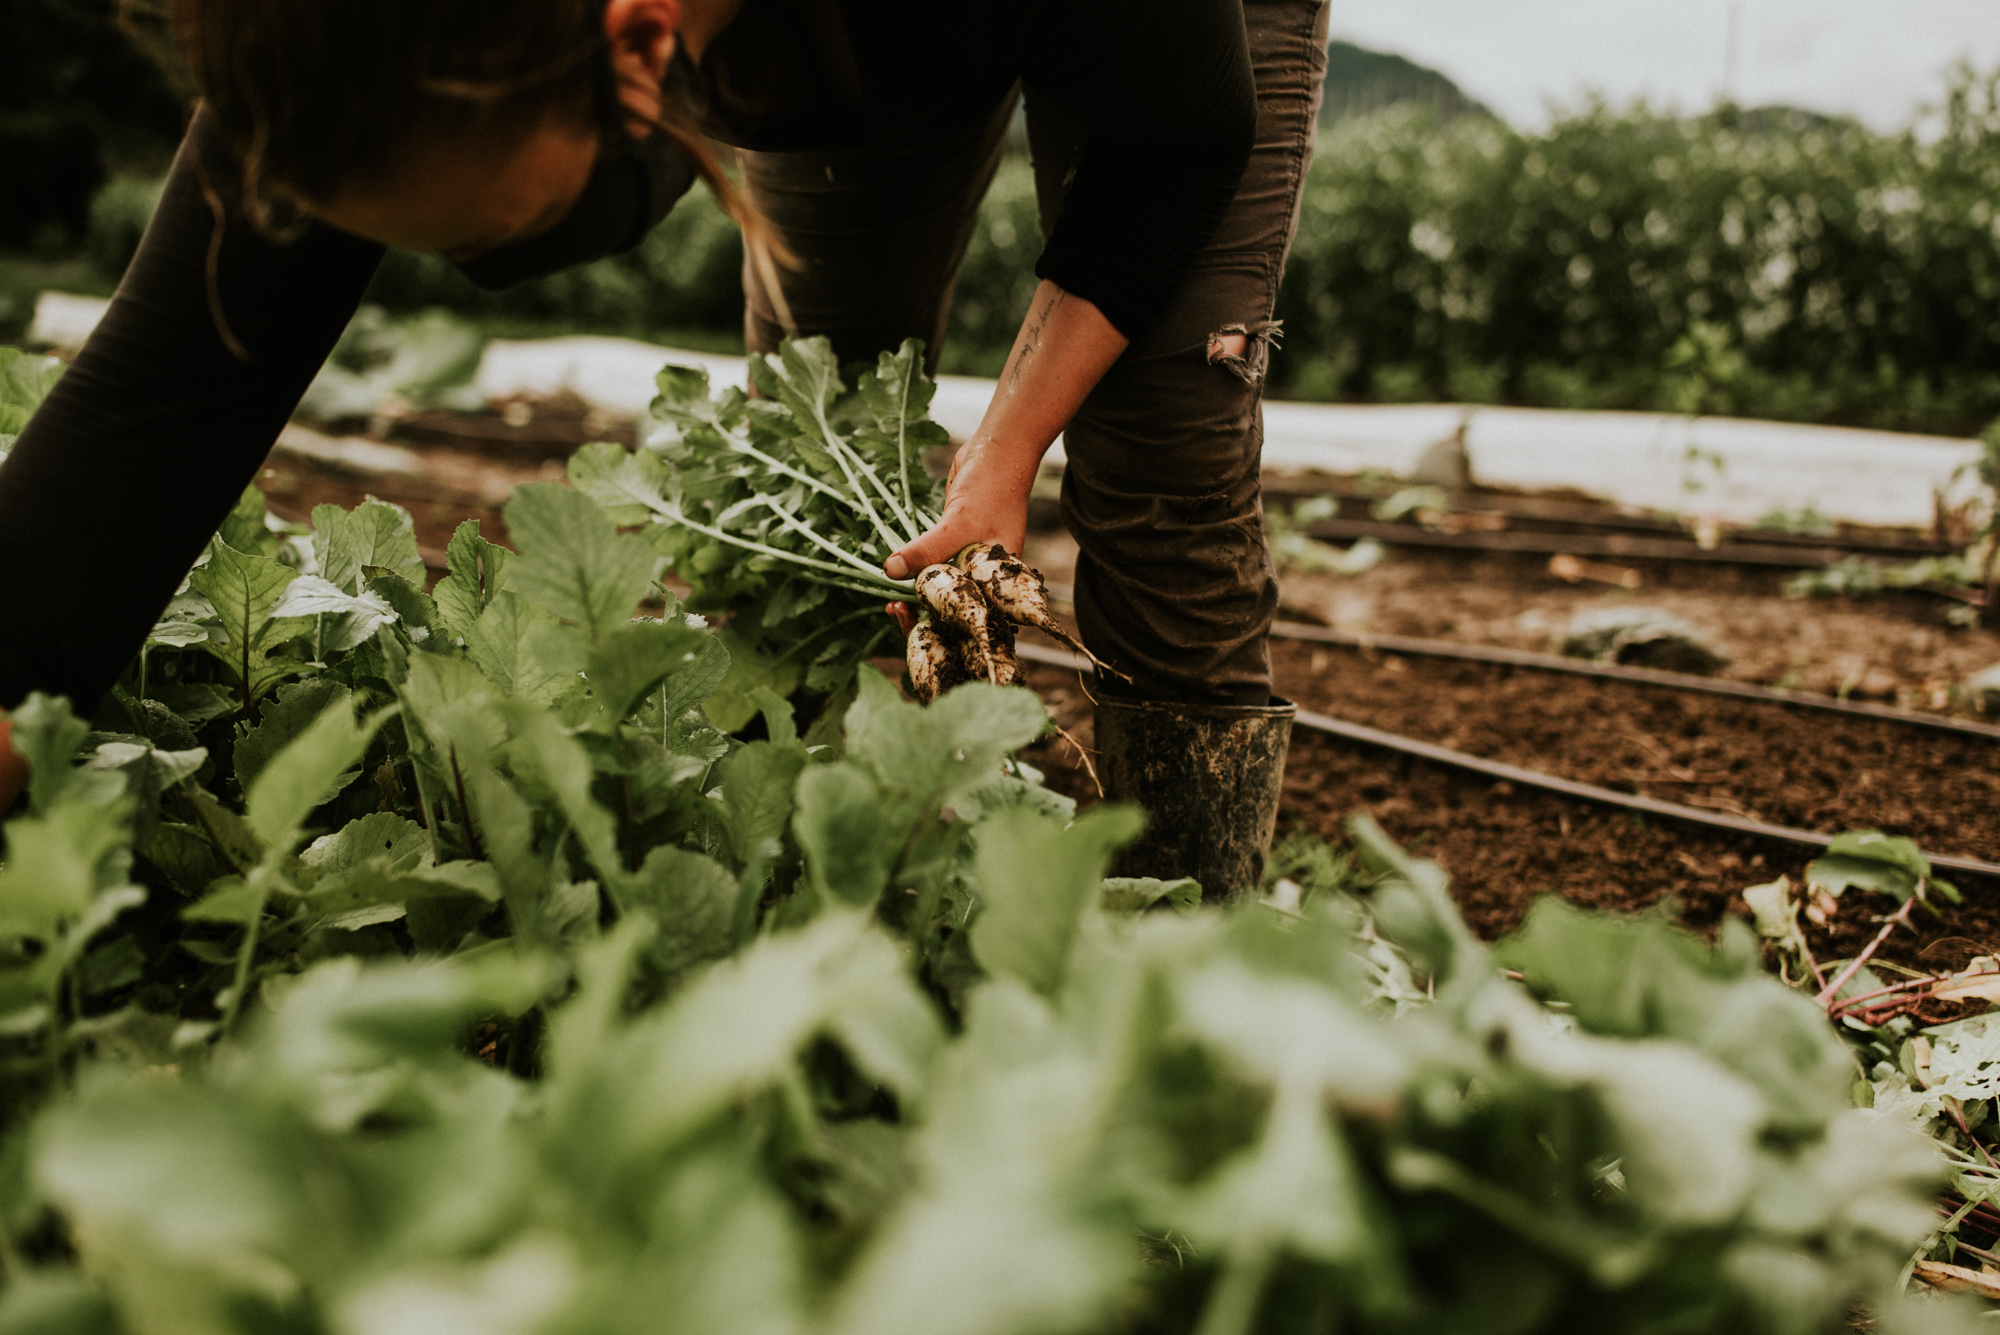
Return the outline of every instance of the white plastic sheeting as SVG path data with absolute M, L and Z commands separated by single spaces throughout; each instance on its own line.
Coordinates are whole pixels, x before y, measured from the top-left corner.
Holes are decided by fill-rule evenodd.
M 706 368 L 714 387 L 747 383 L 746 358 L 665 348 L 626 338 L 579 336 L 528 341 L 492 340 L 474 382 L 490 400 L 523 394 L 547 396 L 568 389 L 596 408 L 628 415 L 644 415 L 654 395 L 654 377 L 669 362 Z M 932 416 L 960 440 L 971 434 L 982 417 L 995 382 L 971 377 L 942 376 L 932 406 Z
M 1959 500 L 1976 486 L 1968 467 L 1981 453 L 1977 442 L 1952 438 L 1724 418 L 1691 418 L 1666 414 L 1425 405 L 1368 406 L 1272 402 L 1265 404 L 1266 468 L 1410 476 L 1425 454 L 1463 429 L 1466 463 L 1478 483 L 1532 489 L 1571 488 L 1626 506 L 1753 523 L 1776 510 L 1812 509 L 1831 520 L 1922 527 L 1932 522 L 1935 490 Z M 666 349 L 626 339 L 568 338 L 490 344 L 476 383 L 492 397 L 568 389 L 607 411 L 640 414 L 653 397 L 653 377 L 666 362 L 705 366 L 716 386 L 744 383 L 744 359 Z M 949 376 L 941 378 L 932 415 L 961 440 L 977 427 L 994 387 L 992 380 Z
M 1426 454 L 1463 431 L 1465 462 L 1478 483 L 1534 489 L 1571 488 L 1634 508 L 1711 516 L 1727 522 L 1753 522 L 1776 510 L 1813 510 L 1830 519 L 1881 525 L 1926 526 L 1933 518 L 1937 493 L 1954 503 L 1976 489 L 1970 466 L 1981 453 L 1977 442 L 1941 437 L 1722 418 L 1696 418 L 1650 413 L 1584 412 L 1443 405 L 1371 406 L 1272 402 L 1265 405 L 1266 468 L 1410 476 Z M 704 366 L 716 386 L 745 383 L 746 364 L 740 357 L 676 350 L 626 338 L 579 336 L 529 341 L 495 340 L 487 345 L 474 385 L 487 400 L 571 391 L 593 407 L 626 416 L 643 415 L 655 394 L 654 377 L 667 362 Z M 39 302 L 29 339 L 71 349 L 85 341 L 105 302 L 46 292 Z M 978 427 L 995 382 L 947 375 L 940 382 L 931 415 L 961 440 Z

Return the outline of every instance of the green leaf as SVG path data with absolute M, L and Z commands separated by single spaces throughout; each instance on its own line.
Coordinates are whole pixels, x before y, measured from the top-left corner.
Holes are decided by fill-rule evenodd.
M 827 1030 L 907 1036 L 904 1045 L 882 1044 L 876 1050 L 897 1069 L 869 1070 L 887 1083 L 916 1093 L 924 1059 L 937 1042 L 938 1022 L 900 964 L 897 948 L 860 913 L 825 913 L 799 931 L 758 937 L 747 950 L 714 966 L 662 1009 L 639 1019 L 602 1059 L 616 1074 L 617 1107 L 604 1114 L 613 1129 L 601 1152 L 647 1160 L 698 1130 L 750 1092 L 785 1079 L 803 1045 Z M 921 1050 L 908 1044 L 911 1035 L 921 1035 Z
M 1226 1254 L 1231 1264 L 1259 1264 L 1282 1248 L 1324 1262 L 1384 1262 L 1379 1220 L 1372 1218 L 1366 1190 L 1347 1148 L 1324 1112 L 1321 1090 L 1305 1080 L 1281 1080 L 1262 1137 L 1253 1149 L 1227 1162 L 1200 1188 L 1183 1225 L 1196 1240 Z
M 125 1328 L 112 1301 L 101 1287 L 80 1272 L 66 1269 L 30 1271 L 10 1277 L 10 1284 L 0 1296 L 0 1335 L 119 1335 Z M 0 358 L 11 352 L 19 353 L 13 348 L 0 348 Z M 5 360 L 0 360 L 0 371 L 5 369 Z
M 923 343 L 916 339 L 906 339 L 896 352 L 880 352 L 875 370 L 861 377 L 858 389 L 881 430 L 893 438 L 898 430 L 924 416 L 935 393 L 935 384 L 923 374 Z
M 154 828 L 151 838 L 138 850 L 147 860 L 166 875 L 175 889 L 188 896 L 197 896 L 214 880 L 225 873 L 227 868 L 205 834 L 195 826 L 163 821 Z
M 508 568 L 508 586 L 551 615 L 584 626 L 594 643 L 628 620 L 650 585 L 655 558 L 645 539 L 617 532 L 610 517 L 587 497 L 567 487 L 550 483 L 519 487 L 504 509 L 509 531 L 521 554 Z
M 734 945 L 733 922 L 739 891 L 737 880 L 727 869 L 704 855 L 669 846 L 654 847 L 637 873 L 628 878 L 622 891 L 629 908 L 646 910 L 653 916 L 658 928 L 644 949 L 647 959 L 660 971 L 672 972 L 730 954 Z
M 1061 983 L 1084 911 L 1095 901 L 1114 853 L 1144 829 L 1144 818 L 1136 807 L 1108 805 L 1092 809 L 1067 828 L 1041 814 L 1019 808 L 993 814 L 976 829 L 974 865 L 979 879 L 982 907 L 970 930 L 974 954 L 988 970 L 1012 975 L 1046 995 L 1054 995 Z
M 262 491 L 253 483 L 245 488 L 229 515 L 225 518 L 217 534 L 225 543 L 241 552 L 275 558 L 282 548 L 278 537 L 267 525 L 268 508 Z
M 58 358 L 31 355 L 13 347 L 0 347 L 0 436 L 18 436 L 25 428 L 27 422 L 63 373 L 64 365 Z
M 1100 905 L 1109 912 L 1141 912 L 1159 903 L 1166 903 L 1182 914 L 1192 914 L 1200 909 L 1202 893 L 1199 883 L 1189 877 L 1166 881 L 1153 878 L 1108 878 L 1103 881 Z
M 552 714 L 515 700 L 506 709 L 515 733 L 509 753 L 517 782 L 531 799 L 554 805 L 568 822 L 592 865 L 608 886 L 620 883 L 625 875 L 617 844 L 616 827 L 611 815 L 590 795 L 594 772 L 584 746 L 562 729 Z
M 762 741 L 745 745 L 721 764 L 724 819 L 738 863 L 746 868 L 769 863 L 792 818 L 794 788 L 809 759 L 804 748 L 796 742 Z
M 778 392 L 776 397 L 796 415 L 808 423 L 829 412 L 833 403 L 845 390 L 839 371 L 839 362 L 829 339 L 820 337 L 784 341 L 776 359 L 766 356 L 761 360 Z
M 1931 866 L 1913 841 L 1871 830 L 1843 833 L 1834 837 L 1826 853 L 1806 867 L 1807 884 L 1837 897 L 1853 886 L 1889 895 L 1899 903 L 1910 898 L 1920 883 L 1927 883 L 1956 903 L 1959 897 L 1949 883 L 1931 880 Z
M 328 709 L 266 763 L 247 792 L 244 815 L 247 826 L 271 853 L 289 852 L 311 811 L 338 794 L 337 781 L 352 775 L 375 732 L 390 714 L 386 711 L 375 714 L 364 723 L 357 723 L 351 710 L 343 702 Z
M 297 738 L 321 715 L 334 708 L 347 708 L 351 696 L 347 687 L 331 677 L 316 677 L 306 681 L 284 685 L 262 709 L 259 724 L 237 739 L 233 752 L 233 764 L 239 787 L 246 791 L 274 755 Z
M 1728 930 L 1720 934 L 1720 948 L 1712 948 L 1682 929 L 1655 917 L 1621 918 L 1581 910 L 1552 895 L 1532 904 L 1522 928 L 1496 945 L 1492 958 L 1523 973 L 1529 985 L 1568 1004 L 1577 1023 L 1585 1032 L 1633 1039 L 1664 1037 L 1680 1039 L 1716 1059 L 1761 1090 L 1773 1122 L 1814 1134 L 1825 1125 L 1826 1107 L 1843 1105 L 1853 1066 L 1845 1047 L 1814 1003 L 1759 971 L 1756 941 L 1746 925 L 1735 929 L 1749 939 L 1736 947 Z
M 1377 880 L 1371 906 L 1378 929 L 1391 944 L 1404 951 L 1422 970 L 1441 982 L 1465 975 L 1477 975 L 1484 966 L 1485 951 L 1467 929 L 1449 892 L 1448 879 L 1436 864 L 1407 856 L 1367 813 L 1357 813 L 1346 822 L 1362 866 Z
M 230 877 L 217 882 L 202 899 L 182 910 L 182 917 L 189 920 L 246 925 L 261 915 L 268 896 L 239 877 Z
M 501 899 L 501 886 L 492 863 L 463 861 L 431 866 L 405 852 L 364 860 L 321 877 L 303 897 L 312 911 L 338 918 L 388 906 L 400 909 L 430 901 L 464 901 L 483 907 Z M 377 919 L 387 921 L 394 914 Z
M 163 750 L 150 742 L 120 742 L 101 742 L 85 768 L 93 770 L 121 770 L 131 775 L 140 786 L 139 792 L 153 796 L 190 778 L 206 764 L 208 757 L 206 748 L 194 747 L 178 751 Z
M 726 733 L 734 733 L 746 726 L 759 711 L 758 692 L 762 690 L 786 697 L 799 686 L 800 668 L 796 658 L 769 653 L 759 649 L 748 639 L 732 629 L 725 629 L 717 635 L 728 654 L 726 674 L 712 692 L 699 703 L 715 727 Z
M 716 424 L 709 374 L 705 367 L 668 364 L 654 377 L 659 393 L 651 405 L 651 415 L 662 420 L 681 421 L 691 424 Z
M 315 885 L 331 876 L 368 864 L 387 870 L 410 870 L 430 854 L 429 839 L 422 825 L 390 812 L 375 812 L 352 821 L 337 832 L 317 839 L 300 854 L 300 861 L 316 875 Z
M 839 765 L 809 767 L 798 780 L 794 829 L 812 883 L 821 894 L 857 906 L 871 906 L 883 892 L 900 849 L 903 830 L 883 822 L 883 797 L 874 781 L 855 766 Z
M 446 551 L 448 574 L 430 592 L 442 617 L 455 636 L 467 640 L 474 625 L 503 590 L 506 567 L 514 553 L 481 537 L 478 520 L 465 520 L 455 531 Z
M 494 751 L 504 742 L 508 726 L 499 709 L 507 696 L 471 663 L 451 656 L 422 654 L 414 656 L 397 696 L 417 726 L 411 740 L 428 742 L 442 758 L 455 755 L 458 764 L 466 771 L 490 764 Z
M 648 622 L 632 622 L 611 631 L 590 651 L 585 668 L 599 711 L 590 722 L 593 730 L 610 735 L 637 707 L 642 698 L 674 674 L 695 671 L 703 646 L 713 638 L 706 633 L 685 627 Z
M 549 704 L 570 687 L 574 677 L 551 667 L 531 646 L 539 632 L 561 625 L 554 617 L 513 592 L 503 591 L 491 600 L 465 637 L 467 650 L 480 672 L 495 685 L 512 695 Z
M 31 810 L 45 814 L 77 780 L 76 762 L 78 753 L 90 731 L 88 723 L 75 717 L 68 699 L 33 693 L 12 715 L 11 747 L 28 764 L 30 772 L 28 792 Z
M 733 660 L 731 652 L 719 635 L 705 633 L 692 661 L 665 679 L 662 696 L 662 715 L 668 722 L 675 722 L 713 696 L 731 671 Z
M 366 641 L 382 626 L 394 623 L 398 618 L 396 611 L 380 594 L 365 591 L 358 595 L 350 594 L 318 576 L 302 575 L 291 583 L 273 611 L 273 617 L 329 617 L 331 621 L 322 622 L 317 642 L 322 653 L 345 652 Z
M 859 674 L 859 693 L 847 716 L 847 755 L 870 770 L 887 791 L 914 795 L 934 806 L 950 804 L 957 796 L 988 784 L 997 775 L 1002 758 L 1038 737 L 1047 725 L 1045 709 L 1031 692 L 974 682 L 952 691 L 927 708 L 908 701 L 879 673 L 865 667 Z
M 15 818 L 7 823 L 7 858 L 0 866 L 0 940 L 23 937 L 44 942 L 55 941 L 64 925 L 83 917 L 101 892 L 124 879 L 133 803 L 122 796 L 108 803 L 63 802 L 44 813 Z
M 263 846 L 241 816 L 223 806 L 204 790 L 197 788 L 187 794 L 187 799 L 211 847 L 236 872 L 247 874 L 263 860 Z
M 794 709 L 789 700 L 766 687 L 759 687 L 751 692 L 753 702 L 764 718 L 770 740 L 780 743 L 788 743 L 798 740 Z
M 573 487 L 601 506 L 613 523 L 622 526 L 640 525 L 658 517 L 658 511 L 665 507 L 670 478 L 665 462 L 648 450 L 631 451 L 617 444 L 600 442 L 583 445 L 570 459 L 566 472 Z
M 274 610 L 298 572 L 274 560 L 244 554 L 219 541 L 211 544 L 209 561 L 189 574 L 190 585 L 214 605 L 224 638 L 205 642 L 202 647 L 224 664 L 251 702 L 262 697 L 277 682 L 302 670 L 304 664 L 268 659 L 269 651 L 312 628 L 310 620 L 294 618 L 272 620 Z
M 364 567 L 382 567 L 418 588 L 424 583 L 425 570 L 418 548 L 412 519 L 406 509 L 371 499 L 350 512 L 333 505 L 318 505 L 312 514 L 314 552 L 323 578 L 350 594 L 361 594 L 365 583 Z

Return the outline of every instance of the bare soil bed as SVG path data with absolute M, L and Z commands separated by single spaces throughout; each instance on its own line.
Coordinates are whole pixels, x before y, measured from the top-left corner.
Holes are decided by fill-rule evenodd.
M 1273 641 L 1277 691 L 1318 712 L 1572 779 L 1826 833 L 1871 827 L 1911 838 L 1928 851 L 2000 861 L 2000 742 L 1868 720 L 1526 669 Z M 1936 597 L 1908 592 L 1855 601 L 1785 599 L 1782 572 L 1654 563 L 1640 592 L 1573 586 L 1551 576 L 1542 560 L 1506 554 L 1395 550 L 1378 568 L 1356 578 L 1286 577 L 1285 613 L 1354 632 L 1419 636 L 1542 650 L 1578 610 L 1627 603 L 1663 608 L 1695 624 L 1732 659 L 1723 676 L 1950 712 L 1951 686 L 2000 656 L 2000 635 L 1950 626 Z M 1279 828 L 1317 832 L 1339 842 L 1345 817 L 1367 811 L 1393 836 L 1445 867 L 1470 925 L 1489 939 L 1515 927 L 1536 895 L 1554 892 L 1580 904 L 1634 911 L 1667 902 L 1691 926 L 1709 930 L 1726 914 L 1748 915 L 1740 891 L 1784 873 L 1798 878 L 1812 854 L 1799 848 L 1639 815 L 1514 785 L 1300 729 L 1294 738 Z M 2000 953 L 2000 884 L 1961 877 L 1966 904 L 1894 937 L 1881 957 L 1916 968 L 1959 967 L 1975 955 Z M 1090 746 L 1087 683 L 1060 669 L 1036 668 L 1029 677 L 1084 747 Z M 1875 933 L 1877 907 L 1858 898 L 1810 939 L 1824 957 L 1852 954 Z M 1086 802 L 1097 796 L 1070 746 L 1055 741 L 1034 752 L 1053 785 Z M 1068 581 L 1075 558 L 1066 538 L 1044 536 L 1030 545 L 1051 580 Z

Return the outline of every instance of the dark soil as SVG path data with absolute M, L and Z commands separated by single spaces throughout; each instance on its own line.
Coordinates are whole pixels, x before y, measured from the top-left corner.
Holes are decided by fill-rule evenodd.
M 458 525 L 466 519 L 479 520 L 483 537 L 503 544 L 508 540 L 500 506 L 509 486 L 547 478 L 540 469 L 504 471 L 488 468 L 495 476 L 495 486 L 482 489 L 440 487 L 435 479 L 386 475 L 361 478 L 299 456 L 275 455 L 257 480 L 273 513 L 289 521 L 307 521 L 314 506 L 328 503 L 351 508 L 370 496 L 402 506 L 412 514 L 422 555 L 435 572 L 442 572 L 445 548 Z M 553 477 L 562 477 L 559 467 Z
M 1825 832 L 1872 827 L 1912 838 L 1928 850 L 2000 860 L 2000 832 L 1991 818 L 2000 784 L 2000 745 L 1883 722 L 1829 717 L 1676 691 L 1435 659 L 1367 658 L 1356 652 L 1283 643 L 1273 646 L 1279 691 L 1320 712 L 1570 778 Z M 1632 912 L 1669 900 L 1689 926 L 1711 930 L 1725 913 L 1748 917 L 1740 891 L 1785 873 L 1798 880 L 1812 855 L 1801 849 L 1539 792 L 1300 728 L 1294 736 L 1280 821 L 1280 833 L 1303 829 L 1344 843 L 1344 820 L 1365 811 L 1408 848 L 1445 868 L 1470 927 L 1489 940 L 1517 927 L 1534 897 L 1548 892 L 1594 907 Z M 1961 967 L 1975 955 L 2000 953 L 2000 885 L 1965 877 L 1965 905 L 1898 931 L 1880 952 L 1883 959 L 1926 971 Z M 1821 958 L 1850 957 L 1872 938 L 1888 902 L 1855 893 L 1824 929 L 1807 928 Z M 1037 667 L 1029 679 L 1084 747 L 1091 743 L 1087 700 L 1073 673 Z M 1030 756 L 1057 788 L 1088 804 L 1098 797 L 1072 748 L 1060 740 L 1041 744 Z

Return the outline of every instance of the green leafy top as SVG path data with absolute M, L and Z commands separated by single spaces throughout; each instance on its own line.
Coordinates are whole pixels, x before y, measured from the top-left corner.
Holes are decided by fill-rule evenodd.
M 4 458 L 32 415 L 64 370 L 63 363 L 52 357 L 31 356 L 16 348 L 0 347 L 0 458 Z

